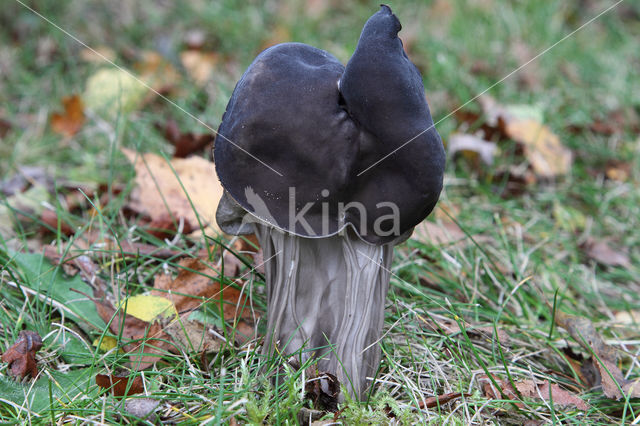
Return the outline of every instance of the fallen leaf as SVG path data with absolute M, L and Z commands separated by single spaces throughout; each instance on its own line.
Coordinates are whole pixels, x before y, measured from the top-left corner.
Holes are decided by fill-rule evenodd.
M 516 401 L 520 400 L 520 396 L 535 399 L 541 399 L 547 401 L 552 400 L 554 405 L 574 407 L 580 410 L 587 411 L 591 407 L 572 392 L 562 389 L 556 384 L 549 384 L 549 382 L 535 382 L 531 380 L 518 381 L 515 384 L 517 390 L 516 392 L 510 382 L 493 376 L 500 389 L 496 389 L 493 383 L 486 375 L 482 375 L 477 379 L 483 391 L 485 397 L 493 399 L 501 399 L 505 398 Z M 524 407 L 522 403 L 515 404 L 520 408 Z
M 163 330 L 160 322 L 149 323 L 133 316 L 116 309 L 113 304 L 105 300 L 100 300 L 79 291 L 75 291 L 84 295 L 94 302 L 98 313 L 105 323 L 109 325 L 109 329 L 115 336 L 122 336 L 126 344 L 122 347 L 129 355 L 131 366 L 137 370 L 143 370 L 154 364 L 160 359 L 163 352 L 168 351 L 175 350 L 175 348 L 169 341 L 169 337 Z M 99 293 L 104 293 L 104 290 L 100 290 Z
M 617 160 L 609 160 L 605 167 L 605 175 L 608 179 L 617 181 L 622 182 L 628 181 L 631 175 L 631 163 Z
M 38 186 L 42 186 L 49 189 L 53 189 L 53 178 L 43 167 L 35 166 L 21 166 L 15 174 L 2 180 L 0 187 L 1 192 L 8 197 L 26 191 L 29 187 Z
M 83 97 L 86 107 L 107 118 L 112 119 L 116 118 L 121 113 L 127 114 L 135 110 L 141 105 L 148 90 L 134 75 L 126 71 L 116 68 L 104 68 L 99 70 L 87 80 L 86 87 Z
M 566 314 L 560 311 L 556 311 L 555 320 L 557 325 L 565 329 L 573 339 L 592 355 L 592 362 L 596 365 L 601 381 L 603 392 L 606 397 L 618 400 L 624 397 L 636 398 L 640 397 L 640 379 L 630 380 L 625 379 L 621 371 L 617 365 L 617 352 L 615 348 L 606 344 L 595 328 L 592 322 L 586 318 Z
M 435 223 L 428 221 L 423 221 L 415 227 L 412 238 L 418 241 L 429 244 L 440 246 L 450 245 L 460 243 L 473 243 L 455 222 L 442 220 L 442 223 Z M 480 242 L 487 241 L 489 237 L 482 235 L 472 235 L 473 241 Z
M 154 284 L 154 289 L 150 294 L 165 297 L 172 301 L 179 313 L 189 312 L 199 307 L 206 301 L 218 302 L 222 299 L 222 310 L 221 314 L 226 321 L 232 321 L 237 332 L 235 337 L 241 342 L 254 335 L 253 318 L 257 313 L 249 309 L 246 295 L 241 294 L 241 291 L 228 284 L 222 284 L 220 280 L 220 274 L 218 270 L 204 259 L 192 258 L 187 258 L 179 261 L 180 270 L 176 278 L 172 280 L 164 274 L 157 275 Z M 225 267 L 225 276 L 236 275 L 239 267 L 231 257 L 227 256 L 224 261 Z
M 428 221 L 424 221 L 415 227 L 413 237 L 411 237 L 418 240 L 418 241 L 430 243 L 434 245 L 448 245 L 463 240 L 467 235 L 461 230 L 459 226 L 452 222 L 446 222 L 442 224 L 438 224 Z
M 506 132 L 509 137 L 518 142 L 524 145 L 525 154 L 536 174 L 544 178 L 553 178 L 565 174 L 570 170 L 573 158 L 571 151 L 562 145 L 558 136 L 553 133 L 549 127 L 529 119 L 506 122 Z
M 631 262 L 628 254 L 621 249 L 614 249 L 607 240 L 596 240 L 592 238 L 588 238 L 581 246 L 587 256 L 601 264 L 608 266 L 617 266 L 625 268 L 631 268 Z
M 38 375 L 37 363 L 35 357 L 36 352 L 42 347 L 42 340 L 37 332 L 24 330 L 19 333 L 18 338 L 15 343 L 2 354 L 1 360 L 9 364 L 9 374 L 18 379 L 22 379 L 29 375 L 34 378 Z
M 122 148 L 123 152 L 134 166 L 136 171 L 136 186 L 132 192 L 129 207 L 136 211 L 149 215 L 152 220 L 158 220 L 168 213 L 172 214 L 177 220 L 183 218 L 195 227 L 199 223 L 215 232 L 219 232 L 215 218 L 218 203 L 222 195 L 223 190 L 216 176 L 213 163 L 199 157 L 192 157 L 185 159 L 173 159 L 170 166 L 165 159 L 158 155 L 149 153 L 142 155 L 137 155 L 134 151 Z
M 56 213 L 56 211 L 45 209 L 40 216 L 40 220 L 45 226 L 42 227 L 45 232 L 51 231 L 46 227 L 52 228 L 56 233 L 59 227 L 60 233 L 66 236 L 71 236 L 74 232 L 73 228 Z
M 127 298 L 126 300 L 122 301 L 120 307 L 127 314 L 146 322 L 150 323 L 161 318 L 175 318 L 177 314 L 176 309 L 172 302 L 165 297 L 150 295 L 135 295 Z
M 516 383 L 516 387 L 522 396 L 537 399 L 542 399 L 546 401 L 552 400 L 554 405 L 557 405 L 563 407 L 575 407 L 580 410 L 586 411 L 589 409 L 589 405 L 572 392 L 563 389 L 557 384 L 550 384 L 549 382 L 535 383 L 530 380 L 520 382 Z
M 204 52 L 197 50 L 185 50 L 180 55 L 180 59 L 183 66 L 189 75 L 198 85 L 203 86 L 210 81 L 214 70 L 219 60 L 218 55 L 214 52 Z
M 144 420 L 152 414 L 160 404 L 159 400 L 148 398 L 130 398 L 125 401 L 125 410 L 130 414 L 140 419 Z M 155 422 L 151 422 L 154 424 L 160 424 Z
M 84 105 L 82 99 L 77 95 L 73 95 L 68 97 L 63 97 L 62 102 L 64 109 L 64 113 L 53 113 L 51 116 L 51 127 L 53 131 L 68 138 L 73 137 L 81 128 L 85 122 Z
M 4 138 L 9 132 L 12 128 L 13 127 L 11 123 L 7 120 L 0 118 L 0 138 Z
M 192 224 L 187 220 L 183 220 L 179 223 L 176 224 L 176 221 L 168 214 L 163 214 L 158 217 L 154 218 L 148 225 L 144 227 L 145 231 L 154 236 L 161 239 L 173 237 L 176 233 L 183 234 L 188 234 L 194 231 Z
M 464 155 L 469 153 L 474 154 L 487 166 L 492 166 L 497 148 L 495 143 L 485 140 L 475 135 L 458 133 L 453 133 L 449 138 L 447 145 L 448 152 L 452 156 L 459 152 Z
M 450 393 L 427 398 L 420 402 L 418 406 L 422 409 L 427 408 L 431 408 L 443 405 L 454 400 L 463 396 L 468 397 L 470 396 L 470 394 L 456 393 Z
M 96 384 L 105 389 L 110 389 L 114 396 L 119 397 L 124 397 L 135 394 L 144 393 L 144 387 L 142 377 L 138 375 L 132 379 L 130 376 L 118 376 L 111 374 L 112 375 L 96 374 Z
M 318 372 L 316 366 L 312 366 L 306 369 L 307 377 L 305 384 L 305 398 L 310 399 L 315 409 L 325 411 L 336 412 L 338 409 L 338 398 L 341 391 L 340 387 L 340 383 L 335 375 L 324 372 Z
M 246 305 L 245 297 L 239 299 L 240 291 L 228 285 L 223 287 L 218 281 L 220 277 L 219 271 L 203 259 L 193 258 L 185 258 L 178 262 L 180 271 L 174 280 L 170 281 L 163 274 L 154 284 L 154 289 L 151 294 L 157 296 L 165 297 L 173 302 L 178 312 L 185 312 L 196 308 L 209 299 L 217 300 L 221 297 L 225 302 L 224 311 L 225 319 L 233 319 L 236 315 L 236 310 Z
M 588 128 L 593 132 L 609 136 L 623 133 L 627 129 L 634 133 L 638 133 L 640 130 L 640 119 L 637 113 L 632 109 L 625 110 L 621 109 L 615 109 L 617 110 L 610 111 L 605 118 L 594 120 Z
M 493 97 L 486 95 L 482 95 L 478 99 L 488 125 L 501 130 L 504 135 L 518 143 L 522 148 L 527 159 L 536 175 L 543 178 L 554 178 L 565 174 L 570 170 L 573 160 L 573 153 L 563 145 L 557 135 L 552 132 L 550 128 L 542 123 L 543 119 L 540 108 L 528 105 L 510 105 L 506 106 L 499 104 Z
M 175 148 L 174 154 L 173 156 L 177 158 L 185 158 L 191 154 L 200 152 L 209 146 L 212 147 L 215 138 L 214 134 L 203 134 L 195 135 L 193 132 L 181 133 L 176 122 L 173 120 L 168 120 L 165 125 L 163 131 L 165 139 L 171 143 Z
M 116 348 L 118 343 L 116 339 L 114 337 L 110 336 L 103 336 L 102 339 L 97 338 L 92 342 L 93 346 L 98 347 L 98 345 L 101 351 L 107 352 L 111 350 Z

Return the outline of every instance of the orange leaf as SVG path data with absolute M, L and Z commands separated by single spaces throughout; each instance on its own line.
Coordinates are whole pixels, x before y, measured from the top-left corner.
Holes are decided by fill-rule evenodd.
M 77 133 L 85 122 L 84 105 L 81 98 L 77 95 L 62 98 L 62 102 L 64 109 L 64 113 L 53 113 L 51 116 L 51 126 L 53 131 L 65 137 L 70 138 Z
M 144 392 L 144 388 L 142 379 L 139 375 L 133 378 L 126 376 L 122 376 L 98 374 L 96 376 L 96 384 L 101 387 L 107 389 L 111 389 L 114 396 L 119 397 L 127 396 Z

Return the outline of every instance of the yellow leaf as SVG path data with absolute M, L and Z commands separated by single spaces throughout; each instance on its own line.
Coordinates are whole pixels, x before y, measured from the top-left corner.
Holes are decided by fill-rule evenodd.
M 161 317 L 169 317 L 176 316 L 177 312 L 173 303 L 168 299 L 163 297 L 150 295 L 138 295 L 136 296 L 131 296 L 121 303 L 121 309 L 126 309 L 126 313 L 135 317 L 143 321 L 150 322 Z
M 506 132 L 509 137 L 518 142 L 524 145 L 525 154 L 536 174 L 541 177 L 550 178 L 566 174 L 570 169 L 572 162 L 572 155 L 571 151 L 562 145 L 558 136 L 553 133 L 550 128 L 534 120 L 530 119 L 521 120 L 515 119 L 506 122 Z
M 104 336 L 101 342 L 99 338 L 98 338 L 93 341 L 93 346 L 97 346 L 100 345 L 99 348 L 102 351 L 106 352 L 113 349 L 117 346 L 117 341 L 114 337 L 108 336 Z
M 128 113 L 134 110 L 140 106 L 148 89 L 142 84 L 131 74 L 123 70 L 115 68 L 103 68 L 90 77 L 87 81 L 85 93 L 83 97 L 86 106 L 97 113 L 102 114 L 110 118 L 116 117 L 120 113 Z

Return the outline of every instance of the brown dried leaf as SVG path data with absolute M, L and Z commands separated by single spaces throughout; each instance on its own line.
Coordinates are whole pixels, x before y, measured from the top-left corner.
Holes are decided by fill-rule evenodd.
M 47 225 L 57 231 L 59 224 L 60 226 L 60 231 L 63 235 L 68 236 L 72 235 L 74 232 L 73 228 L 56 213 L 56 211 L 45 209 L 42 213 L 40 219 L 43 224 Z M 49 232 L 49 229 L 44 226 L 42 228 L 44 232 Z
M 197 135 L 191 132 L 181 133 L 176 122 L 170 119 L 167 122 L 164 127 L 164 138 L 168 141 L 175 147 L 174 157 L 179 158 L 185 158 L 191 154 L 200 152 L 204 150 L 208 147 L 212 147 L 215 136 L 212 134 L 201 134 Z
M 181 224 L 174 221 L 169 214 L 164 214 L 153 219 L 145 228 L 148 233 L 160 239 L 170 238 L 178 232 L 184 234 L 192 233 L 194 229 L 191 223 L 186 220 L 184 220 Z
M 166 276 L 161 275 L 154 283 L 154 289 L 151 294 L 165 297 L 172 301 L 179 313 L 193 310 L 199 306 L 207 299 L 219 300 L 222 291 L 222 299 L 227 302 L 223 308 L 225 319 L 231 319 L 236 317 L 237 309 L 245 305 L 246 301 L 245 297 L 240 300 L 240 291 L 230 286 L 224 286 L 221 290 L 221 285 L 218 281 L 219 271 L 205 260 L 196 258 L 187 258 L 179 261 L 180 271 L 175 279 L 171 281 L 167 280 Z M 227 266 L 224 274 L 230 276 L 232 272 L 236 272 L 233 266 Z
M 580 410 L 586 411 L 589 409 L 589 405 L 572 392 L 562 389 L 558 384 L 549 384 L 549 382 L 535 383 L 529 379 L 521 382 L 516 383 L 516 387 L 522 396 L 537 399 L 542 399 L 546 401 L 552 400 L 554 405 L 575 407 Z
M 51 116 L 51 127 L 53 131 L 65 137 L 70 138 L 76 134 L 81 128 L 85 121 L 84 106 L 82 99 L 77 95 L 73 95 L 68 97 L 63 97 L 62 102 L 64 109 L 64 113 L 53 113 Z
M 11 123 L 7 120 L 0 118 L 0 138 L 4 138 L 9 132 L 12 128 L 13 127 Z
M 631 163 L 622 161 L 614 160 L 609 160 L 606 165 L 605 170 L 605 174 L 608 179 L 617 181 L 622 182 L 628 181 L 631 175 Z
M 130 376 L 122 376 L 98 374 L 96 376 L 96 384 L 103 388 L 111 390 L 114 396 L 119 397 L 124 397 L 145 392 L 142 377 L 138 375 L 132 379 Z
M 604 395 L 609 398 L 618 400 L 626 396 L 633 398 L 640 397 L 640 378 L 633 381 L 626 380 L 617 365 L 617 354 L 616 349 L 606 344 L 595 328 L 592 322 L 586 318 L 565 314 L 564 312 L 556 311 L 555 321 L 557 325 L 565 329 L 576 342 L 593 355 L 592 362 L 596 365 L 598 374 L 599 373 Z
M 323 372 L 318 372 L 314 365 L 306 369 L 307 379 L 305 385 L 305 398 L 311 399 L 314 409 L 333 412 L 338 411 L 338 399 L 340 392 L 340 383 L 334 374 Z
M 446 222 L 442 224 L 438 224 L 428 221 L 424 221 L 416 226 L 414 230 L 413 238 L 426 243 L 430 243 L 436 245 L 446 245 L 460 241 L 466 238 L 466 234 L 461 230 L 459 226 L 452 222 Z
M 1 361 L 9 363 L 9 374 L 18 379 L 22 379 L 28 375 L 35 378 L 38 374 L 37 363 L 35 357 L 36 352 L 42 347 L 42 340 L 37 332 L 24 330 L 19 333 L 18 338 L 15 343 L 2 354 Z
M 616 249 L 612 248 L 607 240 L 596 240 L 592 238 L 588 238 L 581 246 L 587 256 L 601 264 L 608 266 L 617 266 L 625 268 L 631 268 L 631 262 L 628 254 L 620 249 Z
M 484 375 L 477 378 L 486 398 L 501 399 L 505 398 L 516 401 L 520 400 L 520 396 L 535 399 L 541 399 L 546 401 L 553 400 L 554 405 L 567 406 L 571 406 L 584 411 L 589 410 L 590 406 L 572 392 L 562 389 L 556 384 L 551 384 L 551 388 L 548 382 L 544 382 L 538 383 L 531 380 L 526 380 L 515 383 L 517 392 L 513 387 L 509 381 L 493 377 L 500 389 L 496 389 L 488 376 Z M 517 407 L 522 407 L 523 403 L 517 403 Z
M 194 226 L 199 225 L 198 217 L 202 225 L 220 233 L 215 218 L 215 213 L 223 191 L 219 181 L 216 176 L 213 163 L 199 157 L 192 157 L 185 159 L 173 159 L 170 166 L 163 157 L 151 153 L 140 155 L 131 150 L 121 149 L 136 169 L 136 187 L 132 193 L 129 207 L 134 210 L 149 215 L 152 220 L 161 218 L 170 213 L 178 220 L 182 218 Z

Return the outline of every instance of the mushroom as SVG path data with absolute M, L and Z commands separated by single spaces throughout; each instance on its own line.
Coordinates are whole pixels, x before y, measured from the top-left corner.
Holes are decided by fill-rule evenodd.
M 216 171 L 225 190 L 216 215 L 221 230 L 232 235 L 256 233 L 263 250 L 268 312 L 263 354 L 297 355 L 303 361 L 315 356 L 319 370 L 335 374 L 352 396 L 361 399 L 379 368 L 381 335 L 394 246 L 408 238 L 416 225 L 432 211 L 441 192 L 445 159 L 443 145 L 433 123 L 425 97 L 421 74 L 407 56 L 397 35 L 402 25 L 388 6 L 383 5 L 364 25 L 354 54 L 345 67 L 330 53 L 301 43 L 284 43 L 268 48 L 257 56 L 235 87 L 218 131 L 214 152 Z

